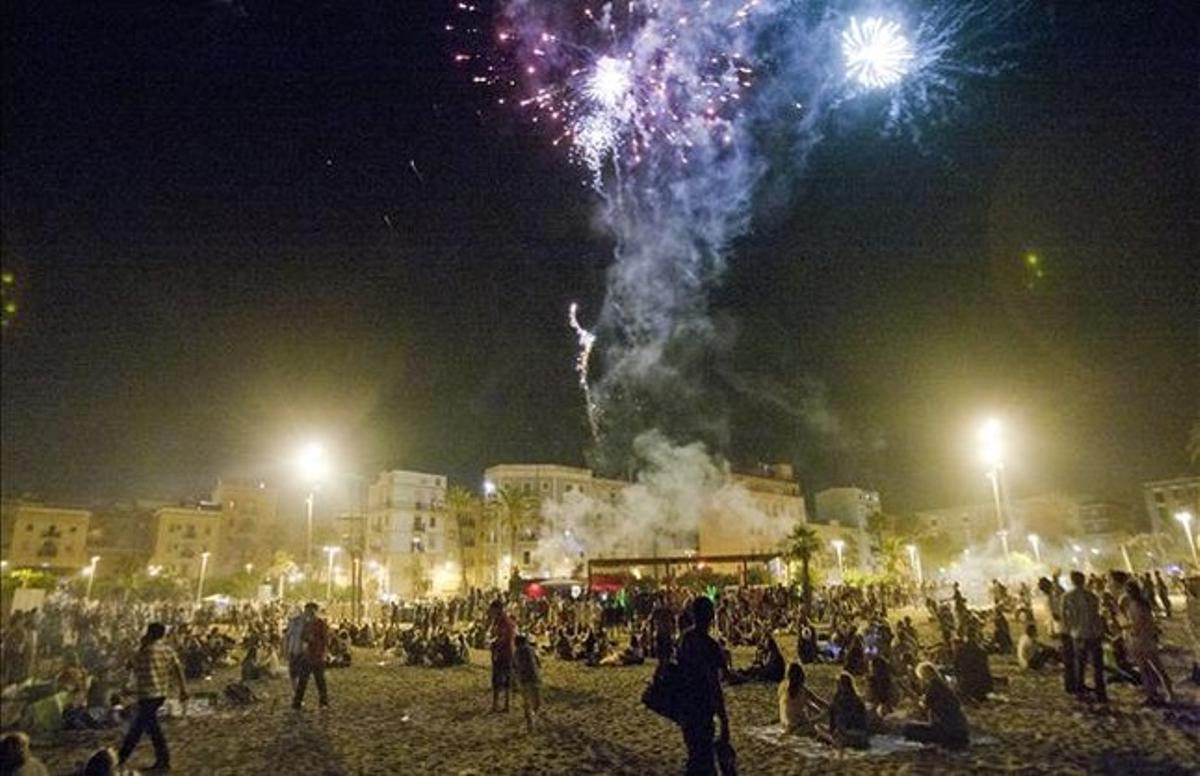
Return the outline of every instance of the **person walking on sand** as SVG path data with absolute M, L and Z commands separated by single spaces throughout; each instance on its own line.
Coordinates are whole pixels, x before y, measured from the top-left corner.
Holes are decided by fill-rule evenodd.
M 714 714 L 720 721 L 720 742 L 727 745 L 730 735 L 729 722 L 720 681 L 720 674 L 725 664 L 722 649 L 709 633 L 715 614 L 713 602 L 707 596 L 699 596 L 692 601 L 691 610 L 693 625 L 681 635 L 678 647 L 678 666 L 686 688 L 685 712 L 679 721 L 687 751 L 686 773 L 690 776 L 711 776 L 716 773 L 716 750 L 714 746 Z
M 174 650 L 163 641 L 166 631 L 163 623 L 153 622 L 148 625 L 140 648 L 131 661 L 137 699 L 135 715 L 118 753 L 119 764 L 124 764 L 135 749 L 143 734 L 148 732 L 157 758 L 149 770 L 167 770 L 171 767 L 169 747 L 158 720 L 158 711 L 165 701 L 172 678 L 178 684 L 180 701 L 185 703 L 188 697 L 183 668 Z
M 294 710 L 301 710 L 310 674 L 314 679 L 317 686 L 320 708 L 328 708 L 329 702 L 325 673 L 325 665 L 330 636 L 329 628 L 326 622 L 318 616 L 318 605 L 314 602 L 308 602 L 304 608 L 304 622 L 301 634 L 301 640 L 303 647 L 292 705 Z
M 1095 686 L 1094 690 L 1096 699 L 1100 703 L 1108 703 L 1103 664 L 1103 624 L 1098 596 L 1086 588 L 1086 577 L 1081 571 L 1075 570 L 1070 575 L 1073 589 L 1064 594 L 1062 600 L 1062 615 L 1064 624 L 1074 644 L 1076 695 L 1081 697 L 1086 688 L 1084 678 L 1086 665 L 1090 662 L 1092 666 Z
M 515 649 L 513 661 L 513 672 L 521 696 L 527 731 L 532 732 L 535 719 L 540 711 L 541 664 L 533 645 L 525 635 L 518 635 L 515 640 Z
M 495 599 L 489 607 L 489 616 L 491 620 L 491 673 L 493 701 L 492 712 L 508 711 L 511 693 L 512 665 L 515 649 L 515 624 L 505 611 L 500 599 Z M 499 706 L 499 699 L 502 692 L 504 697 L 503 710 Z

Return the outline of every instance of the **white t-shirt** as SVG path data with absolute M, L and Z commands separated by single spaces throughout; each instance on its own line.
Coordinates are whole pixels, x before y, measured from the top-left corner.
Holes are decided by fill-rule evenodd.
M 1037 649 L 1037 643 L 1027 634 L 1022 634 L 1018 642 L 1017 651 L 1017 657 L 1020 668 L 1029 669 L 1030 662 Z

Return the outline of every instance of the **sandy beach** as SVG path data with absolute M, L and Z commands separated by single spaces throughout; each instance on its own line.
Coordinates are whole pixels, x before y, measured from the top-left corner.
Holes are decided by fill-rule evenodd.
M 684 749 L 676 727 L 643 708 L 638 699 L 653 667 L 597 668 L 545 659 L 544 716 L 534 733 L 526 734 L 517 697 L 507 714 L 490 714 L 487 655 L 476 651 L 470 665 L 447 669 L 404 667 L 372 650 L 358 650 L 353 667 L 328 672 L 333 708 L 318 712 L 313 687 L 303 713 L 290 710 L 286 679 L 256 684 L 264 700 L 248 709 L 221 709 L 211 716 L 171 719 L 165 724 L 177 774 L 264 774 L 280 772 L 335 774 L 668 774 L 680 772 Z M 799 752 L 767 733 L 776 720 L 775 686 L 757 684 L 726 688 L 740 770 L 743 774 L 832 773 L 966 773 L 1012 771 L 1027 773 L 1196 773 L 1200 765 L 1200 715 L 1195 707 L 1179 711 L 1142 708 L 1136 687 L 1116 685 L 1110 710 L 1102 712 L 1065 696 L 1056 671 L 1034 676 L 1019 673 L 1012 659 L 993 658 L 993 672 L 1012 677 L 1003 698 L 967 709 L 974 735 L 985 740 L 962 754 L 926 749 L 860 757 L 821 750 Z M 59 733 L 52 739 L 35 739 L 34 748 L 55 774 L 71 774 L 94 748 L 120 743 L 119 730 Z M 809 671 L 811 687 L 827 697 L 831 694 L 837 666 L 813 666 Z M 233 673 L 191 685 L 192 694 L 222 688 Z M 146 740 L 133 757 L 133 766 L 147 766 L 154 756 Z M 1196 687 L 1181 684 L 1182 696 L 1195 705 Z M 738 650 L 739 665 L 750 661 L 750 652 Z M 1181 676 L 1183 655 L 1170 662 Z M 790 652 L 795 642 L 780 642 Z

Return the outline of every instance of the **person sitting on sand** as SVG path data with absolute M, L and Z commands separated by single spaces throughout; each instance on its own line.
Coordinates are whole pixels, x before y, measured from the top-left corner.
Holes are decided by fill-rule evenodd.
M 1037 642 L 1037 631 L 1035 623 L 1030 622 L 1025 625 L 1025 631 L 1019 640 L 1017 647 L 1017 660 L 1021 668 L 1030 671 L 1038 671 L 1046 664 L 1060 659 L 1057 650 Z
M 870 738 L 866 708 L 855 686 L 853 676 L 847 672 L 842 672 L 839 676 L 837 689 L 829 705 L 829 721 L 831 737 L 836 745 L 855 749 L 868 749 L 870 744 Z
M 560 629 L 555 644 L 555 653 L 558 658 L 562 660 L 571 661 L 575 660 L 574 649 L 570 637 L 565 629 Z
M 4 735 L 0 740 L 0 772 L 6 776 L 48 776 L 48 771 L 40 759 L 34 757 L 30 749 L 30 739 L 26 733 L 18 731 Z
M 646 659 L 638 637 L 636 633 L 632 633 L 630 637 L 630 642 L 628 647 L 620 654 L 620 661 L 621 665 L 642 665 Z
M 760 643 L 754 661 L 748 668 L 729 672 L 730 680 L 735 683 L 762 681 L 763 682 L 779 683 L 784 677 L 786 663 L 779 647 L 773 636 L 767 634 Z
M 107 747 L 98 750 L 90 756 L 80 772 L 81 776 L 114 776 L 129 772 L 119 767 L 117 753 L 112 749 Z
M 818 733 L 814 720 L 828 708 L 828 704 L 807 688 L 805 672 L 800 664 L 793 662 L 788 668 L 786 677 L 779 685 L 777 689 L 780 723 L 787 733 L 805 736 L 816 737 Z
M 994 688 L 994 681 L 988 663 L 988 654 L 977 644 L 977 635 L 972 631 L 964 641 L 958 644 L 953 656 L 953 667 L 959 693 L 963 698 L 977 702 L 986 700 L 987 696 Z
M 816 630 L 806 621 L 801 623 L 797 649 L 799 659 L 802 664 L 810 664 L 816 662 L 818 658 L 818 648 Z
M 842 657 L 843 669 L 853 675 L 862 675 L 866 669 L 866 657 L 863 639 L 857 630 L 853 630 L 849 636 Z
M 868 662 L 867 681 L 867 701 L 872 712 L 880 718 L 886 717 L 894 711 L 899 701 L 899 689 L 895 681 L 893 671 L 890 662 L 880 655 L 876 655 Z
M 1003 610 L 997 608 L 993 614 L 993 635 L 992 644 L 994 653 L 1002 655 L 1011 655 L 1013 652 L 1013 643 L 1009 626 L 1007 619 L 1004 614 Z
M 903 729 L 903 736 L 909 740 L 940 745 L 953 750 L 965 749 L 969 744 L 969 732 L 967 722 L 958 698 L 932 663 L 924 662 L 916 668 L 916 675 L 922 691 L 921 708 L 926 721 L 907 723 Z

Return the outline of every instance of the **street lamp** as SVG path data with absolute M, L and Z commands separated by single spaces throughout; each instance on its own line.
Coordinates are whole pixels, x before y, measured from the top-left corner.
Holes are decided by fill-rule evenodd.
M 910 565 L 917 580 L 918 587 L 923 587 L 923 572 L 918 549 L 915 544 L 910 543 L 906 545 L 906 549 L 909 555 Z
M 1198 557 L 1196 544 L 1193 535 L 1191 525 L 1193 520 L 1193 516 L 1191 512 L 1184 510 L 1175 513 L 1174 517 L 1183 526 L 1191 553 L 1194 565 L 1200 568 L 1200 557 Z
M 305 563 L 311 567 L 312 560 L 313 516 L 316 484 L 327 475 L 329 466 L 324 448 L 319 443 L 311 442 L 301 449 L 297 456 L 296 463 L 301 476 L 308 485 L 309 491 L 305 501 L 307 520 L 306 547 Z
M 841 539 L 834 539 L 831 543 L 834 548 L 836 553 L 839 572 L 839 580 L 844 582 L 844 570 L 843 551 L 845 547 L 845 542 Z
M 328 557 L 327 578 L 327 601 L 332 601 L 332 580 L 334 557 L 341 548 L 337 546 L 327 546 L 323 548 Z
M 99 555 L 91 557 L 89 566 L 85 567 L 84 572 L 88 579 L 85 596 L 85 601 L 90 601 L 98 561 L 101 559 Z
M 994 417 L 986 421 L 980 431 L 981 457 L 988 468 L 987 477 L 991 480 L 999 535 L 1001 539 L 1004 553 L 1006 580 L 1009 574 L 1010 554 L 1007 532 L 1007 523 L 1002 502 L 1002 486 L 1001 482 L 1004 455 L 1003 440 L 1003 428 L 1001 422 Z
M 208 551 L 201 552 L 201 567 L 197 586 L 196 601 L 197 606 L 201 604 L 203 593 L 203 589 L 206 573 L 209 558 L 211 553 Z
M 1037 534 L 1029 533 L 1027 538 L 1033 549 L 1036 561 L 1040 564 L 1042 560 L 1040 553 L 1040 538 Z

